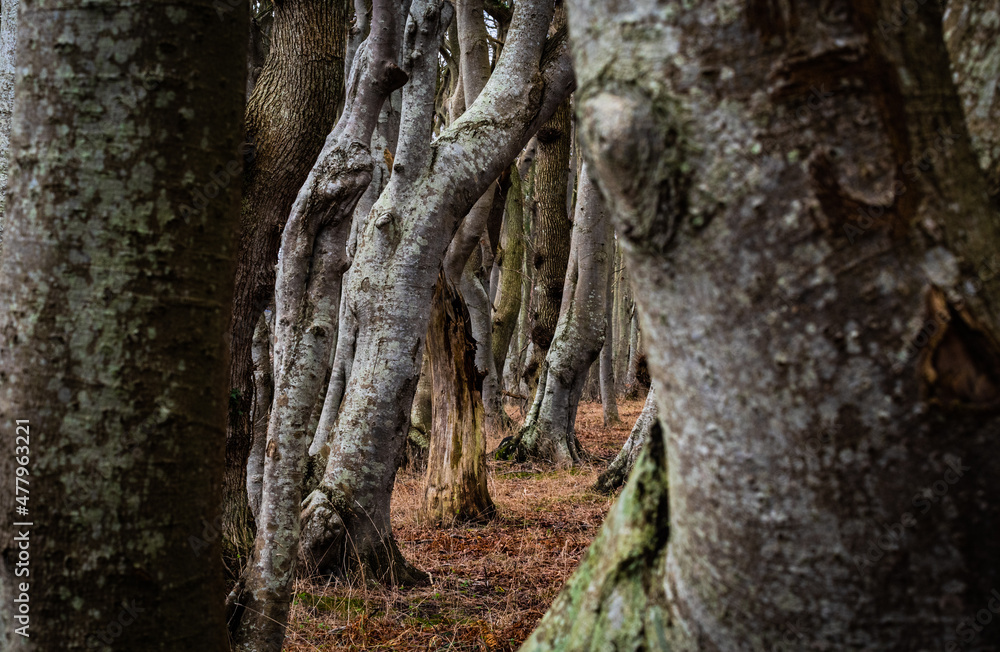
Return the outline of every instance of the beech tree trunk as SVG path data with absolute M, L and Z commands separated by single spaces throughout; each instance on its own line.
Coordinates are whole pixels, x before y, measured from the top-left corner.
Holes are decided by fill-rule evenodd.
M 403 561 L 392 535 L 389 519 L 389 503 L 399 456 L 406 436 L 409 410 L 416 385 L 434 288 L 451 238 L 459 222 L 573 87 L 562 45 L 553 45 L 541 56 L 551 12 L 540 2 L 526 1 L 517 7 L 505 49 L 487 86 L 468 110 L 431 142 L 440 32 L 449 21 L 440 21 L 441 5 L 434 0 L 412 4 L 415 27 L 407 30 L 408 52 L 415 69 L 404 91 L 400 143 L 389 182 L 359 238 L 346 299 L 356 320 L 354 363 L 333 437 L 329 437 L 330 456 L 323 481 L 306 501 L 304 535 L 300 555 L 323 571 L 341 573 L 364 569 L 377 579 L 399 582 L 419 581 L 424 576 Z
M 492 329 L 494 365 L 500 377 L 502 376 L 517 326 L 521 308 L 524 252 L 523 205 L 521 181 L 516 165 L 511 165 L 510 170 L 511 185 L 507 195 L 505 215 L 497 258 L 497 264 L 501 269 Z
M 6 208 L 5 209 L 8 181 L 11 118 L 13 109 L 14 95 L 15 58 L 17 32 L 18 0 L 8 0 L 0 4 L 0 251 L 2 251 Z
M 295 577 L 300 528 L 299 509 L 311 433 L 308 426 L 321 391 L 337 332 L 342 277 L 349 264 L 347 244 L 351 233 L 353 211 L 372 178 L 374 163 L 370 150 L 371 139 L 384 100 L 407 79 L 397 64 L 399 34 L 395 23 L 396 5 L 376 0 L 373 18 L 377 25 L 356 57 L 348 88 L 348 112 L 344 113 L 328 137 L 294 204 L 282 237 L 275 289 L 274 402 L 269 419 L 258 526 L 251 560 L 228 599 L 229 621 L 236 648 L 248 652 L 279 651 L 282 646 Z
M 605 471 L 597 479 L 591 490 L 604 494 L 611 494 L 623 486 L 634 466 L 657 419 L 658 411 L 652 387 L 646 397 L 643 408 L 621 450 Z
M 247 492 L 250 509 L 255 519 L 259 518 L 259 514 L 262 497 L 265 456 L 267 440 L 267 432 L 274 389 L 272 329 L 265 313 L 260 316 L 254 335 L 252 353 L 254 365 L 254 376 L 255 396 L 253 420 L 253 438 L 247 464 Z
M 253 532 L 246 492 L 246 465 L 252 440 L 254 397 L 252 350 L 253 333 L 260 315 L 274 298 L 276 264 L 281 235 L 295 199 L 333 127 L 344 92 L 344 59 L 347 25 L 347 7 L 342 0 L 275 0 L 269 54 L 246 107 L 246 138 L 251 148 L 243 173 L 243 210 L 232 329 L 232 363 L 230 369 L 231 406 L 227 440 L 225 498 L 227 541 L 235 547 L 234 553 L 246 554 L 252 544 Z M 239 183 L 235 176 L 228 183 Z
M 570 258 L 563 294 L 564 302 L 553 342 L 546 357 L 535 400 L 537 411 L 533 409 L 520 433 L 510 445 L 516 449 L 518 456 L 540 459 L 562 465 L 580 463 L 583 452 L 575 435 L 576 414 L 589 370 L 601 351 L 605 334 L 608 272 L 613 257 L 610 219 L 597 189 L 590 177 L 585 163 L 581 176 L 573 228 Z
M 1000 461 L 993 453 L 1000 424 L 1000 286 L 992 273 L 1000 226 L 970 145 L 944 45 L 939 6 L 929 2 L 903 14 L 896 2 L 677 4 L 602 3 L 572 0 L 570 21 L 584 151 L 616 217 L 635 291 L 665 434 L 665 454 L 655 425 L 633 476 L 590 552 L 523 650 L 902 650 L 1000 647 L 1000 628 L 976 626 L 1000 579 L 994 557 L 1000 526 L 1000 503 L 984 499 L 1000 481 Z
M 245 95 L 247 11 L 219 15 L 209 0 L 170 2 L 23 0 L 20 9 L 16 94 L 11 131 L 9 220 L 0 265 L 0 451 L 0 511 L 0 647 L 6 651 L 81 650 L 228 650 L 221 596 L 224 591 L 221 543 L 212 526 L 220 516 L 225 441 L 227 344 L 239 209 L 239 185 L 218 186 L 213 178 L 237 166 Z M 197 207 L 193 198 L 211 191 L 215 200 Z
M 613 240 L 608 244 L 611 251 L 611 261 L 608 269 L 606 293 L 605 314 L 605 339 L 600 353 L 598 369 L 604 427 L 612 427 L 622 424 L 617 405 L 617 392 L 614 373 L 613 352 L 614 347 L 613 328 L 614 300 L 613 284 L 615 277 L 615 266 L 617 262 L 616 246 Z
M 427 354 L 431 364 L 431 377 L 434 396 L 456 397 L 455 401 L 432 401 L 432 427 L 429 447 L 427 480 L 421 511 L 422 517 L 435 523 L 450 525 L 457 521 L 484 521 L 493 517 L 495 508 L 488 493 L 484 425 L 485 415 L 481 398 L 482 378 L 476 367 L 470 320 L 464 302 L 442 276 L 436 289 L 427 337 Z

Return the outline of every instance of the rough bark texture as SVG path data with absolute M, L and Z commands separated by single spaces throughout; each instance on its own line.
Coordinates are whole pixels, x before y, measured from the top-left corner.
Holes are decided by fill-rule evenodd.
M 232 363 L 230 369 L 231 406 L 227 440 L 225 495 L 227 538 L 241 554 L 247 552 L 252 534 L 246 495 L 246 466 L 252 438 L 253 388 L 252 336 L 260 314 L 273 299 L 277 256 L 283 229 L 295 199 L 333 127 L 344 92 L 344 59 L 347 25 L 347 8 L 344 0 L 277 0 L 274 4 L 269 54 L 246 107 L 246 138 L 252 149 L 243 172 L 243 210 L 232 329 Z M 220 185 L 240 183 L 235 174 Z
M 610 494 L 623 486 L 645 444 L 651 430 L 657 419 L 658 412 L 653 389 L 651 388 L 646 397 L 643 409 L 621 450 L 605 471 L 598 478 L 591 489 L 599 493 Z
M 14 97 L 15 56 L 17 33 L 18 0 L 6 0 L 0 4 L 0 251 L 2 251 L 5 217 L 5 209 L 8 180 L 8 175 L 11 119 Z
M 390 181 L 361 234 L 345 300 L 356 321 L 354 363 L 330 448 L 329 462 L 320 488 L 307 499 L 306 526 L 309 531 L 301 553 L 324 570 L 341 573 L 364 567 L 377 578 L 400 582 L 419 580 L 423 576 L 403 561 L 390 531 L 389 504 L 398 460 L 406 435 L 409 410 L 417 380 L 434 287 L 449 243 L 457 225 L 573 86 L 560 46 L 542 58 L 544 36 L 550 17 L 544 3 L 527 1 L 518 6 L 505 49 L 494 74 L 472 107 L 431 142 L 433 106 L 436 88 L 441 6 L 436 2 L 415 2 L 409 14 L 415 18 L 407 25 L 408 59 L 414 67 L 411 82 L 404 89 L 400 143 Z
M 968 622 L 989 604 L 1000 578 L 994 551 L 1000 528 L 1000 503 L 983 499 L 997 487 L 1000 464 L 993 452 L 998 431 L 1000 290 L 994 260 L 1000 229 L 969 142 L 943 42 L 940 8 L 931 2 L 901 16 L 896 2 L 659 4 L 622 3 L 609 15 L 605 3 L 577 0 L 570 15 L 582 138 L 623 237 L 667 441 L 670 487 L 670 542 L 661 539 L 627 570 L 647 578 L 649 588 L 629 599 L 627 576 L 594 587 L 593 576 L 612 561 L 594 556 L 581 567 L 526 650 L 565 649 L 563 635 L 578 636 L 572 650 L 958 649 L 973 639 L 980 650 L 1000 647 L 1000 628 L 975 628 Z M 643 523 L 658 522 L 666 509 L 663 493 L 640 504 L 628 484 L 615 509 L 638 508 Z
M 227 349 L 224 336 L 230 319 L 239 204 L 239 185 L 217 188 L 215 201 L 196 209 L 193 200 L 226 167 L 237 164 L 245 91 L 247 12 L 217 13 L 210 0 L 168 2 L 26 0 L 21 4 L 16 95 L 11 133 L 10 218 L 0 266 L 0 450 L 0 510 L 5 516 L 0 534 L 0 648 L 7 650 L 226 650 L 221 549 L 217 533 L 224 459 Z M 27 592 L 30 623 L 25 637 L 15 633 L 14 597 Z M 15 453 L 18 467 L 31 470 L 15 490 Z
M 431 364 L 431 378 L 434 396 L 457 397 L 454 401 L 434 401 L 432 405 L 432 427 L 428 459 L 428 471 L 421 513 L 423 519 L 449 526 L 458 521 L 481 521 L 491 519 L 496 510 L 488 493 L 484 426 L 485 416 L 481 397 L 482 378 L 476 367 L 470 320 L 464 302 L 442 276 L 435 291 L 433 307 L 427 333 L 426 351 Z
M 571 126 L 570 104 L 568 98 L 537 134 L 538 147 L 534 173 L 535 221 L 533 232 L 534 249 L 531 260 L 534 271 L 530 307 L 530 335 L 533 345 L 533 354 L 525 369 L 530 393 L 535 392 L 541 367 L 554 337 L 559 317 L 569 256 L 572 227 L 566 208 L 566 192 L 568 180 Z
M 493 321 L 493 351 L 495 368 L 502 373 L 516 328 L 521 307 L 522 283 L 522 269 L 524 257 L 523 203 L 520 176 L 515 165 L 511 167 L 511 186 L 507 196 L 506 211 L 498 256 L 498 263 L 501 269 L 496 312 Z
M 1000 4 L 996 0 L 948 1 L 944 20 L 945 38 L 952 64 L 953 76 L 961 99 L 972 146 L 977 155 L 980 168 L 986 173 L 989 192 L 995 203 L 1000 203 L 1000 93 L 998 87 L 1000 71 Z
M 511 445 L 517 449 L 518 456 L 538 459 L 559 464 L 578 464 L 581 460 L 582 452 L 575 434 L 576 413 L 590 368 L 602 349 L 605 332 L 608 270 L 613 259 L 610 218 L 600 196 L 584 164 L 573 226 L 571 252 L 563 292 L 564 301 L 554 339 L 546 357 L 535 400 L 537 407 L 529 416 L 524 427 Z

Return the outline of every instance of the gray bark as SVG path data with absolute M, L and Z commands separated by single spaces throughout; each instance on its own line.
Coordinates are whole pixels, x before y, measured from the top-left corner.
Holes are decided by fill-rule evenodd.
M 619 425 L 621 421 L 617 405 L 617 393 L 614 372 L 613 355 L 614 345 L 613 330 L 614 298 L 613 283 L 615 276 L 615 266 L 617 262 L 617 245 L 612 241 L 609 246 L 612 250 L 612 260 L 607 273 L 605 328 L 605 339 L 600 353 L 598 369 L 604 427 L 611 427 Z
M 540 459 L 562 465 L 580 463 L 583 453 L 575 434 L 576 413 L 589 370 L 602 348 L 606 327 L 607 277 L 613 256 L 610 220 L 602 199 L 584 165 L 573 226 L 569 263 L 563 293 L 564 301 L 553 341 L 546 357 L 535 400 L 537 411 L 533 409 L 524 427 L 511 445 L 517 449 L 518 456 Z
M 398 37 L 393 4 L 376 1 L 373 11 L 374 28 L 357 58 L 348 86 L 349 112 L 342 114 L 299 193 L 282 234 L 275 289 L 274 399 L 269 420 L 261 502 L 252 560 L 229 597 L 230 625 L 236 648 L 248 652 L 279 651 L 282 646 L 295 577 L 301 520 L 298 513 L 310 439 L 309 421 L 321 390 L 337 331 L 342 277 L 350 262 L 347 247 L 354 209 L 371 180 L 374 163 L 369 145 L 383 103 L 407 78 L 397 65 Z
M 6 208 L 6 197 L 7 193 L 11 119 L 14 99 L 15 56 L 17 36 L 17 28 L 18 0 L 6 0 L 0 4 L 0 251 L 2 251 Z
M 129 0 L 23 0 L 18 28 L 16 90 L 10 133 L 9 217 L 0 267 L 0 511 L 0 649 L 13 652 L 97 649 L 113 651 L 226 651 L 221 543 L 217 531 L 221 509 L 226 408 L 227 329 L 231 313 L 240 188 L 213 181 L 238 167 L 245 85 L 248 12 L 217 14 L 210 0 L 139 4 Z M 208 187 L 213 199 L 195 208 L 193 198 Z
M 365 567 L 375 578 L 399 582 L 419 580 L 423 576 L 401 559 L 389 525 L 389 503 L 398 460 L 406 435 L 409 410 L 417 380 L 433 292 L 451 236 L 458 224 L 573 85 L 561 45 L 541 54 L 550 11 L 540 1 L 519 4 L 505 49 L 494 74 L 472 107 L 431 142 L 439 41 L 438 2 L 420 2 L 410 10 L 418 21 L 407 29 L 410 57 L 415 64 L 411 82 L 404 90 L 400 143 L 389 184 L 376 204 L 360 240 L 346 298 L 357 321 L 354 364 L 333 437 L 329 438 L 330 458 L 320 488 L 308 497 L 304 516 L 309 534 L 299 553 L 322 570 L 341 573 Z
M 974 631 L 968 622 L 992 600 L 1000 575 L 994 560 L 1000 505 L 987 499 L 1000 479 L 1000 461 L 993 453 L 1000 424 L 1000 288 L 993 265 L 1000 229 L 965 129 L 959 99 L 950 77 L 938 4 L 927 3 L 901 16 L 897 2 L 677 4 L 625 2 L 608 11 L 607 3 L 573 0 L 570 17 L 584 152 L 615 216 L 633 283 L 666 440 L 664 456 L 655 426 L 636 470 L 591 552 L 523 650 L 955 650 L 974 636 L 978 649 L 1000 648 L 1000 627 Z
M 648 393 L 642 410 L 621 450 L 596 481 L 592 489 L 598 493 L 611 494 L 623 485 L 633 468 L 658 417 L 658 413 L 654 390 L 651 388 Z
M 262 496 L 267 432 L 274 390 L 273 360 L 272 355 L 273 343 L 272 328 L 265 311 L 261 316 L 254 334 L 252 353 L 254 365 L 254 374 L 255 398 L 253 406 L 253 438 L 247 464 L 247 491 L 249 505 L 255 521 L 259 518 Z M 273 308 L 271 314 L 273 319 Z

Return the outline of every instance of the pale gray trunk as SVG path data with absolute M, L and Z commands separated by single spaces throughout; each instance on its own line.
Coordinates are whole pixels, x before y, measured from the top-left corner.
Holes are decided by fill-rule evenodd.
M 544 2 L 523 1 L 517 8 L 506 46 L 494 74 L 472 107 L 431 142 L 432 120 L 436 92 L 441 4 L 433 0 L 415 3 L 410 13 L 418 22 L 407 31 L 409 58 L 415 65 L 410 84 L 404 88 L 400 143 L 389 184 L 376 204 L 359 242 L 346 300 L 357 321 L 354 364 L 333 436 L 329 438 L 330 456 L 323 482 L 306 500 L 304 535 L 300 555 L 323 571 L 342 573 L 365 567 L 377 578 L 399 582 L 418 580 L 424 576 L 403 561 L 392 535 L 389 506 L 397 465 L 407 433 L 409 410 L 417 382 L 434 289 L 451 236 L 458 224 L 573 85 L 560 47 L 540 66 L 544 35 L 551 14 Z
M 349 111 L 341 115 L 297 197 L 282 235 L 275 289 L 274 399 L 269 419 L 262 496 L 252 559 L 229 598 L 230 626 L 237 649 L 252 652 L 281 650 L 295 576 L 300 527 L 299 506 L 310 438 L 309 421 L 321 390 L 337 331 L 342 277 L 349 264 L 347 245 L 351 231 L 353 211 L 371 180 L 374 164 L 370 149 L 371 138 L 385 98 L 407 78 L 396 64 L 399 38 L 395 23 L 396 5 L 377 1 L 373 10 L 377 26 L 357 56 L 348 86 Z
M 638 397 L 639 387 L 638 375 L 642 351 L 642 347 L 641 332 L 639 324 L 639 316 L 637 311 L 633 310 L 631 319 L 629 323 L 628 355 L 627 359 L 628 361 L 625 374 L 623 392 L 625 397 L 630 398 Z
M 990 499 L 1000 479 L 995 437 L 1000 428 L 1000 290 L 995 267 L 1000 227 L 965 130 L 959 98 L 951 81 L 938 3 L 926 3 L 904 14 L 896 1 L 666 4 L 572 0 L 570 21 L 584 152 L 615 215 L 632 279 L 665 436 L 665 456 L 655 425 L 634 473 L 587 557 L 523 650 L 954 650 L 973 640 L 977 649 L 1000 649 L 1000 627 L 976 628 L 1000 581 L 996 559 L 1000 506 Z
M 617 391 L 622 395 L 625 384 L 625 378 L 628 366 L 631 327 L 634 305 L 628 276 L 619 239 L 616 238 L 616 255 L 614 289 L 614 313 L 613 320 L 614 348 L 612 357 Z
M 5 217 L 5 209 L 8 180 L 10 129 L 14 97 L 15 56 L 17 33 L 18 0 L 4 0 L 0 5 L 0 251 L 2 251 Z
M 605 427 L 618 426 L 621 422 L 617 404 L 617 394 L 614 374 L 613 353 L 614 348 L 613 327 L 614 302 L 613 283 L 615 276 L 615 265 L 618 259 L 615 254 L 612 263 L 609 267 L 607 276 L 605 326 L 605 338 L 599 358 L 599 372 L 600 393 L 602 405 L 603 421 Z M 614 250 L 618 250 L 613 241 L 609 246 Z
M 575 434 L 575 417 L 588 372 L 601 350 L 605 333 L 608 271 L 613 258 L 610 218 L 599 194 L 584 165 L 573 226 L 571 249 L 563 294 L 564 300 L 554 339 L 546 357 L 535 400 L 536 405 L 514 443 L 520 456 L 543 459 L 558 464 L 575 464 L 580 462 L 583 453 Z
M 254 333 L 252 352 L 254 371 L 255 399 L 253 405 L 253 437 L 247 464 L 247 486 L 248 500 L 255 522 L 259 517 L 262 496 L 267 433 L 274 389 L 272 350 L 272 328 L 268 318 L 268 312 L 273 316 L 273 308 L 261 315 Z
M 658 411 L 653 388 L 650 388 L 645 400 L 644 406 L 620 452 L 597 479 L 592 489 L 597 492 L 610 495 L 624 484 L 638 457 L 658 416 Z

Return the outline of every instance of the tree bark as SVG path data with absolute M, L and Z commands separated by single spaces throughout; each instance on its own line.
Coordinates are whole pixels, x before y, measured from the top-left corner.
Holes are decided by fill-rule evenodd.
M 980 0 L 960 2 L 949 0 L 944 18 L 945 40 L 949 51 L 953 74 L 962 105 L 973 148 L 977 155 L 980 168 L 986 173 L 989 193 L 995 204 L 1000 204 L 1000 96 L 995 85 L 1000 74 L 1000 48 L 996 47 L 1000 39 L 1000 22 L 994 18 L 1000 11 L 1000 4 L 995 0 Z
M 530 307 L 530 338 L 534 345 L 532 355 L 524 370 L 530 395 L 535 393 L 541 368 L 553 339 L 558 321 L 569 257 L 572 226 L 566 207 L 566 193 L 568 185 L 571 121 L 570 105 L 567 99 L 537 134 L 538 149 L 535 163 L 534 182 L 535 212 L 536 222 L 533 231 L 534 250 L 531 262 L 534 270 Z
M 252 353 L 254 365 L 254 384 L 256 393 L 253 408 L 253 438 L 247 464 L 247 492 L 250 509 L 255 520 L 259 518 L 260 507 L 262 499 L 264 470 L 268 426 L 274 391 L 274 379 L 272 353 L 273 347 L 272 327 L 268 322 L 266 312 L 261 315 L 255 330 Z
M 503 372 L 516 328 L 521 307 L 522 283 L 522 269 L 524 257 L 524 237 L 521 181 L 516 166 L 511 166 L 511 186 L 507 196 L 506 211 L 498 256 L 498 263 L 501 268 L 496 312 L 493 321 L 493 345 L 494 365 L 500 375 Z
M 639 382 L 638 378 L 640 363 L 642 356 L 642 341 L 638 314 L 634 309 L 629 324 L 628 353 L 623 392 L 626 398 L 633 399 L 639 395 Z
M 995 447 L 1000 401 L 1000 289 L 993 270 L 1000 229 L 965 129 L 961 106 L 950 76 L 938 5 L 929 3 L 903 15 L 895 2 L 698 4 L 689 6 L 622 3 L 609 14 L 606 3 L 574 0 L 570 17 L 582 139 L 624 242 L 666 437 L 666 455 L 655 453 L 656 427 L 647 442 L 647 461 L 614 506 L 641 525 L 662 524 L 640 536 L 642 555 L 606 548 L 590 554 L 523 650 L 957 649 L 970 632 L 983 650 L 1000 647 L 1000 628 L 973 629 L 968 622 L 991 601 L 1000 573 L 993 561 L 1000 505 L 984 499 L 1000 479 Z M 664 520 L 669 459 L 669 546 Z M 614 519 L 597 539 L 610 541 Z
M 613 354 L 614 344 L 613 332 L 614 298 L 613 283 L 615 276 L 615 267 L 617 263 L 616 246 L 613 239 L 609 244 L 612 259 L 607 273 L 605 328 L 605 340 L 600 353 L 598 369 L 604 427 L 614 427 L 622 424 L 617 405 L 617 393 L 614 372 Z
M 521 431 L 510 445 L 517 449 L 518 457 L 534 458 L 562 465 L 580 463 L 583 453 L 575 434 L 576 413 L 589 370 L 601 351 L 605 334 L 607 277 L 613 257 L 610 219 L 600 195 L 584 165 L 573 226 L 570 258 L 563 292 L 564 302 L 555 335 L 545 361 L 536 396 L 537 411 L 532 412 Z
M 431 142 L 433 106 L 437 82 L 438 22 L 440 4 L 415 2 L 410 13 L 420 21 L 408 31 L 410 59 L 416 63 L 411 83 L 404 90 L 400 143 L 391 178 L 361 236 L 347 294 L 349 308 L 357 320 L 354 363 L 330 448 L 329 462 L 321 487 L 307 498 L 305 515 L 308 534 L 299 553 L 322 570 L 344 574 L 365 568 L 374 578 L 398 582 L 418 581 L 423 575 L 404 562 L 390 532 L 389 505 L 399 455 L 405 440 L 409 410 L 417 380 L 433 292 L 449 242 L 459 222 L 573 86 L 561 46 L 552 46 L 542 55 L 549 14 L 543 3 L 524 2 L 517 8 L 508 41 L 494 74 L 472 107 Z
M 14 95 L 15 55 L 17 36 L 17 28 L 18 0 L 9 0 L 0 4 L 0 251 L 2 253 L 8 181 L 11 118 L 13 109 Z
M 342 277 L 349 263 L 347 244 L 351 232 L 353 211 L 372 178 L 374 163 L 369 146 L 384 100 L 407 79 L 396 63 L 399 38 L 395 22 L 395 5 L 377 1 L 373 10 L 375 25 L 363 51 L 357 56 L 348 87 L 348 105 L 352 109 L 341 116 L 298 195 L 282 235 L 275 289 L 274 399 L 269 421 L 259 521 L 250 564 L 229 597 L 230 625 L 236 648 L 248 652 L 279 651 L 282 646 L 295 577 L 300 528 L 299 508 L 311 432 L 308 425 L 322 387 L 337 331 Z
M 337 106 L 344 100 L 344 57 L 347 25 L 346 4 L 339 0 L 282 0 L 274 2 L 270 46 L 266 62 L 249 100 L 246 115 L 246 139 L 253 148 L 243 172 L 243 210 L 232 329 L 232 363 L 230 369 L 231 404 L 227 440 L 225 495 L 226 540 L 236 549 L 230 552 L 246 556 L 253 539 L 253 527 L 246 494 L 246 466 L 252 439 L 253 386 L 252 338 L 259 316 L 273 299 L 277 258 L 281 235 L 294 201 L 335 123 Z
M 598 478 L 592 488 L 596 492 L 610 495 L 623 486 L 634 466 L 657 419 L 658 415 L 654 389 L 651 388 L 646 397 L 643 409 L 632 429 L 628 438 L 619 453 Z
M 432 406 L 432 427 L 428 459 L 428 471 L 425 492 L 421 508 L 421 517 L 432 522 L 449 526 L 458 521 L 484 521 L 493 517 L 495 509 L 487 488 L 487 478 L 484 425 L 485 415 L 481 398 L 482 377 L 476 367 L 470 320 L 461 297 L 442 275 L 436 288 L 427 336 L 427 355 L 431 363 L 432 393 L 436 396 L 456 397 L 456 401 L 433 401 Z
M 230 318 L 239 206 L 238 184 L 220 187 L 212 179 L 236 171 L 245 96 L 247 11 L 218 14 L 210 0 L 168 2 L 23 0 L 20 9 L 16 95 L 12 121 L 9 218 L 0 270 L 0 418 L 4 431 L 0 469 L 0 508 L 6 516 L 0 531 L 0 646 L 5 650 L 228 650 L 221 596 L 224 591 L 218 523 L 223 476 L 228 352 L 224 337 Z M 214 188 L 213 201 L 192 207 L 205 188 Z

